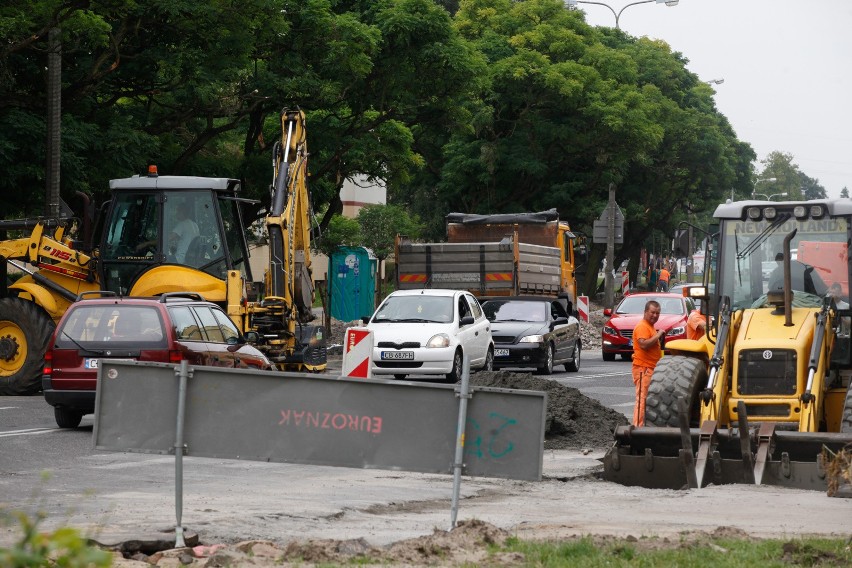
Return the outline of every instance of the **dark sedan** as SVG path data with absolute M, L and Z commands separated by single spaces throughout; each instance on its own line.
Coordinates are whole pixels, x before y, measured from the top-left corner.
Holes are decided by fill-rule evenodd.
M 567 371 L 579 371 L 581 356 L 581 345 L 579 321 L 567 312 L 561 301 L 537 297 L 506 297 L 486 300 L 481 304 L 486 316 L 492 323 L 492 336 L 494 343 L 494 368 L 534 368 L 539 374 L 552 374 L 554 366 L 564 364 Z

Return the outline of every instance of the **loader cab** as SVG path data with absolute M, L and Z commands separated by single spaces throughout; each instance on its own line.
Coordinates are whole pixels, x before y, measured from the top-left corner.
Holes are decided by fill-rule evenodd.
M 719 207 L 716 213 L 721 222 L 718 243 L 718 265 L 714 280 L 718 282 L 715 297 L 729 296 L 734 310 L 764 306 L 770 292 L 781 288 L 782 257 L 786 254 L 791 254 L 791 282 L 795 305 L 820 307 L 830 289 L 839 289 L 838 299 L 848 303 L 850 275 L 848 248 L 852 215 L 852 205 L 839 200 L 820 200 L 820 201 L 777 203 L 770 205 L 764 202 L 743 202 L 726 204 Z M 787 252 L 783 244 L 784 238 L 795 230 Z
M 223 282 L 229 270 L 239 270 L 247 281 L 251 281 L 245 235 L 236 192 L 240 182 L 230 179 L 148 175 L 110 181 L 112 199 L 104 223 L 100 253 L 103 288 L 124 295 L 151 294 L 152 290 L 135 290 L 134 286 L 142 275 L 157 267 L 185 267 L 195 272 L 161 270 L 160 280 L 165 287 L 200 272 Z

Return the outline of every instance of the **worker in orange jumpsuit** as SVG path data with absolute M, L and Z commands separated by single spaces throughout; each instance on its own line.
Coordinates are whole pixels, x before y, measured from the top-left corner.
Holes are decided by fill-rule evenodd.
M 665 335 L 665 330 L 656 330 L 654 326 L 658 321 L 661 309 L 657 301 L 651 300 L 646 302 L 642 320 L 634 328 L 632 337 L 634 351 L 632 369 L 633 380 L 636 390 L 636 400 L 634 406 L 633 426 L 644 426 L 645 410 L 645 403 L 649 386 L 654 369 L 662 354 L 660 340 Z
M 704 336 L 706 328 L 706 316 L 700 313 L 700 310 L 694 309 L 690 314 L 687 321 L 687 338 L 697 340 Z
M 667 292 L 670 278 L 670 273 L 664 264 L 659 272 L 659 291 L 663 292 Z

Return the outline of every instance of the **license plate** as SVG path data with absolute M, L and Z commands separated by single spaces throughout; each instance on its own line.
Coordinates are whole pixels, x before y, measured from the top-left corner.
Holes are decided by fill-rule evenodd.
M 414 360 L 414 351 L 381 351 L 381 360 Z
M 511 350 L 507 349 L 495 349 L 494 352 L 494 356 L 497 357 L 502 357 L 509 356 Z
M 84 361 L 84 368 L 89 369 L 97 369 L 99 365 L 98 364 L 99 359 L 91 358 L 86 358 Z

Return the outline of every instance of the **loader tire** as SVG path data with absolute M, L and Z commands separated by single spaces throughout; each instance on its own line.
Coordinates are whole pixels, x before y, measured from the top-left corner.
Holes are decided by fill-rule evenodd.
M 55 325 L 45 311 L 35 303 L 18 298 L 0 298 L 0 395 L 31 395 L 41 392 L 41 379 L 45 351 Z
M 703 362 L 697 358 L 682 356 L 665 356 L 658 363 L 653 373 L 646 400 L 645 413 L 645 425 L 663 427 L 679 427 L 678 399 L 685 399 L 689 413 L 689 427 L 697 427 L 699 419 L 699 393 L 706 384 L 707 371 Z
M 852 381 L 850 381 L 847 391 L 841 419 L 840 432 L 852 434 Z

